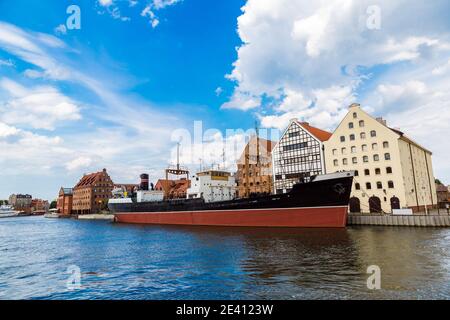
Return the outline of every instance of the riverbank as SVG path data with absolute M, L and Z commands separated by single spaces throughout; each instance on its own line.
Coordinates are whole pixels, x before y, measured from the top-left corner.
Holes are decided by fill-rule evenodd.
M 113 221 L 114 219 L 114 215 L 110 214 L 89 214 L 85 215 L 79 215 L 75 217 L 79 220 L 102 220 Z
M 347 225 L 351 226 L 352 225 L 385 226 L 419 227 L 450 227 L 450 215 L 436 215 L 438 214 L 430 215 L 375 215 L 353 214 L 349 214 L 347 220 Z

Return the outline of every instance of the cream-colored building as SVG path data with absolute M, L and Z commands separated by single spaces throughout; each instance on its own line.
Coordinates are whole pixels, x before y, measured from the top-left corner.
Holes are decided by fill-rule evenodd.
M 390 128 L 382 118 L 374 118 L 360 108 L 360 104 L 352 104 L 347 114 L 336 129 L 331 138 L 324 142 L 327 173 L 349 170 L 356 170 L 350 203 L 350 212 L 381 212 L 389 213 L 398 208 L 411 208 L 414 212 L 428 210 L 437 205 L 437 197 L 432 166 L 432 153 L 407 137 L 404 133 L 397 129 Z

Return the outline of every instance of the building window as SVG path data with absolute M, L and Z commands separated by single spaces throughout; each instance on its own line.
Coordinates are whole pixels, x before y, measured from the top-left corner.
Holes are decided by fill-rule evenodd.
M 348 129 L 353 129 L 354 127 L 353 122 L 349 122 L 348 127 L 350 128 Z
M 366 183 L 366 188 L 367 190 L 371 190 L 371 183 L 369 182 Z
M 385 153 L 384 158 L 385 156 L 385 160 L 390 160 L 391 159 L 390 154 L 391 153 Z
M 391 174 L 392 172 L 392 168 L 390 167 L 386 167 L 386 173 Z
M 388 148 L 389 146 L 389 142 L 388 141 L 384 141 L 383 144 L 383 148 Z
M 360 138 L 363 139 L 367 138 L 366 137 L 366 136 L 365 132 L 361 132 L 360 134 Z
M 377 150 L 378 148 L 378 147 L 377 143 L 373 143 L 372 146 L 372 150 Z
M 356 153 L 356 148 L 357 147 L 353 146 L 351 148 L 351 153 Z
M 363 162 L 366 163 L 368 162 L 368 156 L 363 156 Z
M 355 111 L 353 114 L 353 118 L 356 119 L 357 118 L 357 114 Z
M 356 190 L 360 190 L 360 184 L 359 183 L 355 183 L 355 188 Z
M 380 155 L 377 154 L 373 155 L 374 162 L 375 161 L 379 161 L 379 156 Z
M 361 146 L 363 152 L 367 151 L 367 145 L 363 144 L 362 147 Z
M 393 187 L 394 189 L 394 185 L 393 181 L 388 181 L 388 187 L 392 189 Z
M 342 165 L 347 165 L 348 163 L 347 158 L 343 158 L 342 163 L 344 164 Z
M 346 148 L 345 147 L 341 149 L 342 156 L 343 155 L 347 154 L 346 153 Z
M 353 157 L 352 159 L 352 163 L 355 164 L 357 164 L 357 157 Z
M 379 180 L 376 184 L 377 185 L 377 189 L 382 189 L 382 184 Z
M 333 155 L 336 155 L 337 151 L 337 149 L 333 149 L 332 152 Z
M 370 132 L 370 136 L 372 137 L 376 137 L 376 132 L 377 131 L 373 130 L 371 131 Z
M 359 174 L 358 170 L 355 170 L 354 175 L 355 176 L 359 176 Z
M 338 160 L 336 159 L 333 161 L 334 165 L 334 166 L 338 166 Z
M 341 136 L 340 139 L 341 142 L 345 142 L 345 136 Z
M 375 170 L 375 174 L 377 175 L 381 174 L 381 172 L 380 168 L 376 168 Z
M 364 127 L 364 122 L 365 121 L 361 120 L 359 122 L 359 127 Z
M 369 169 L 365 169 L 364 172 L 366 176 L 369 176 L 370 174 L 370 170 Z
M 350 140 L 350 141 L 354 141 L 355 140 L 355 136 L 356 135 L 352 134 L 349 136 Z

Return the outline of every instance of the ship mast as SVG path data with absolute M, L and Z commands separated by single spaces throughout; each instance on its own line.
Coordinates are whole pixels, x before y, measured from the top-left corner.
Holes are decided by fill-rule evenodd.
M 167 168 L 165 171 L 165 177 L 167 182 L 169 179 L 169 174 L 177 176 L 186 175 L 186 179 L 189 180 L 189 171 L 181 168 L 180 163 L 180 144 L 178 141 L 177 146 L 177 161 L 176 168 Z M 167 199 L 169 195 L 169 190 L 164 190 L 164 197 Z

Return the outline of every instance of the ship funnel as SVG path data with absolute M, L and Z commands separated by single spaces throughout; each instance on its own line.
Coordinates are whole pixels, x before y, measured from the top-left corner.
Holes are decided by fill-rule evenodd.
M 148 191 L 149 189 L 149 175 L 147 174 L 141 174 L 140 176 L 141 180 L 140 185 L 140 190 Z

